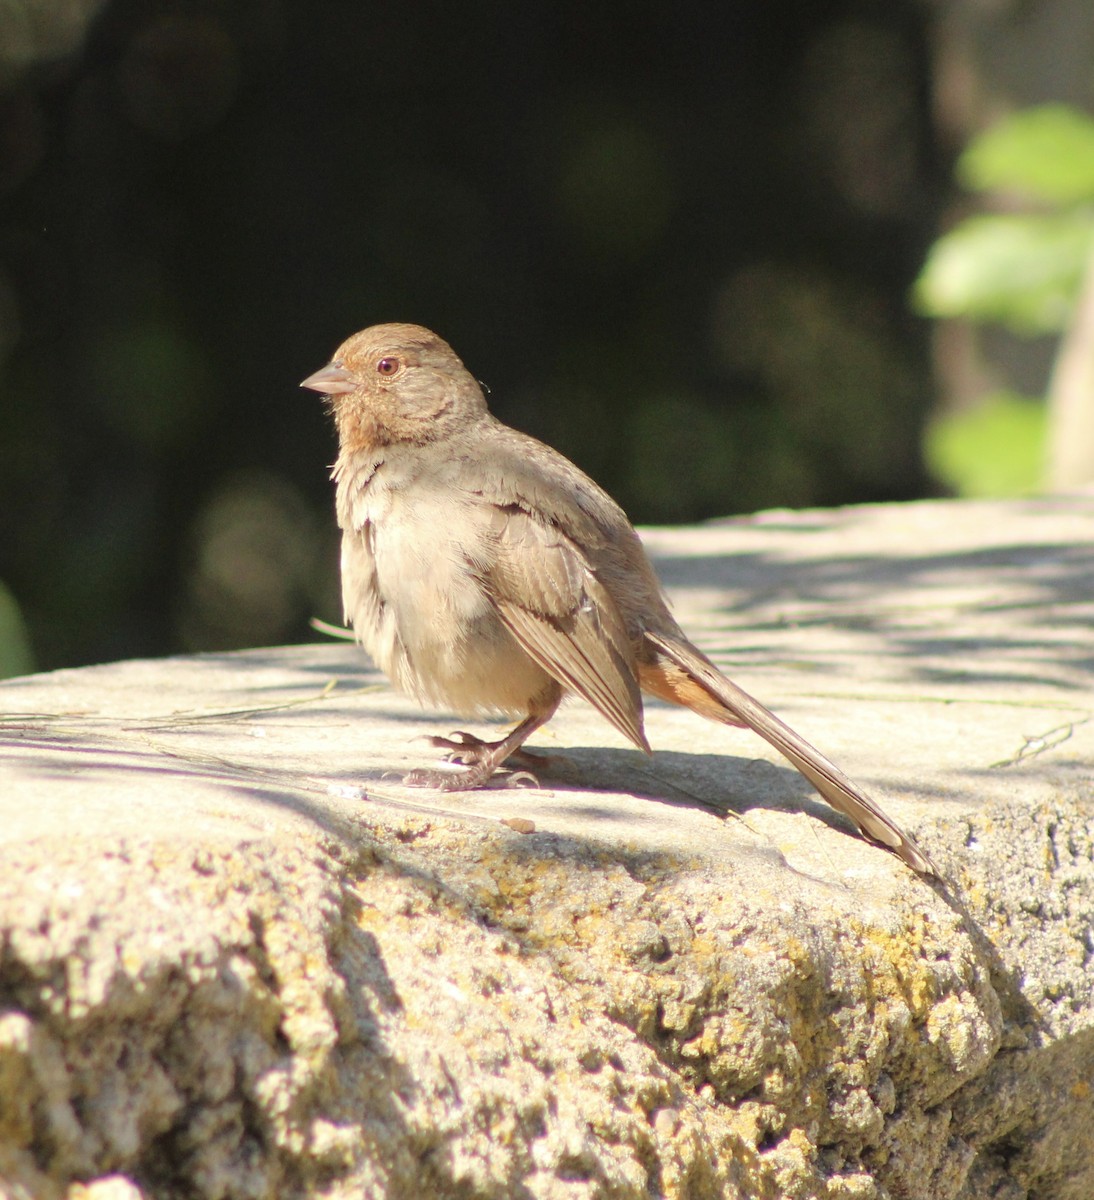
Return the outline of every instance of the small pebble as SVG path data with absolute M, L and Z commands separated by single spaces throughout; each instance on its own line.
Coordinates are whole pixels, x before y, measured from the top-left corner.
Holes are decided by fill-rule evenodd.
M 503 818 L 500 822 L 515 831 L 522 834 L 529 834 L 535 832 L 536 829 L 535 822 L 526 818 Z

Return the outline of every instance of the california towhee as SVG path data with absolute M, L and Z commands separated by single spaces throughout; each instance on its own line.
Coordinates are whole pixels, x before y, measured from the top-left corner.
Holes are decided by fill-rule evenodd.
M 446 343 L 422 326 L 386 323 L 355 334 L 338 349 L 332 362 L 300 385 L 328 395 L 340 441 L 335 468 L 337 519 L 343 531 L 341 566 L 345 614 L 360 642 L 396 686 L 423 701 L 466 713 L 500 713 L 523 718 L 505 738 L 489 743 L 464 733 L 436 740 L 466 771 L 413 771 L 406 782 L 457 791 L 482 786 L 571 693 L 583 697 L 635 745 L 650 754 L 643 726 L 642 690 L 724 724 L 749 727 L 780 751 L 836 809 L 849 816 L 868 839 L 892 851 L 920 873 L 935 874 L 931 860 L 865 793 L 802 737 L 730 680 L 688 640 L 670 613 L 642 544 L 621 508 L 574 464 L 546 445 L 501 423 L 489 413 L 481 387 Z

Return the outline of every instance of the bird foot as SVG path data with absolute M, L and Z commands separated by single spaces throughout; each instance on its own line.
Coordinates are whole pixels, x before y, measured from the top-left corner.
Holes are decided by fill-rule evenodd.
M 501 748 L 505 739 L 493 742 L 484 740 L 469 732 L 460 730 L 452 733 L 449 737 L 431 736 L 426 740 L 435 747 L 448 751 L 444 756 L 444 761 L 467 766 L 473 766 L 493 758 Z M 518 763 L 535 769 L 542 769 L 547 762 L 547 756 L 533 753 L 520 746 L 508 756 L 505 761 Z
M 470 783 L 466 777 L 471 773 L 467 771 L 454 772 L 437 769 L 417 768 L 404 775 L 402 781 L 406 787 L 427 788 L 444 791 L 464 790 L 479 785 Z
M 453 732 L 449 737 L 429 736 L 426 740 L 434 747 L 447 751 L 443 757 L 444 761 L 464 765 L 475 765 L 497 750 L 499 743 L 486 741 L 467 731 L 459 730 Z
M 424 768 L 412 770 L 402 778 L 404 786 L 430 788 L 446 792 L 475 790 L 487 784 L 493 777 L 497 779 L 497 786 L 501 788 L 535 788 L 539 786 L 538 780 L 530 772 L 522 770 L 508 773 L 501 776 L 494 776 L 498 766 L 485 760 L 458 771 Z

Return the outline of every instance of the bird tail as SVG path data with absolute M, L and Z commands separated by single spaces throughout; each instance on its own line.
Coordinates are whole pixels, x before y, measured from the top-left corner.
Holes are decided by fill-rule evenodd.
M 810 782 L 832 807 L 850 817 L 867 839 L 896 854 L 913 869 L 925 875 L 938 876 L 938 871 L 926 853 L 857 785 L 819 751 L 773 713 L 719 671 L 702 653 L 685 641 L 646 630 L 645 636 L 660 657 L 684 674 L 680 679 L 673 670 L 669 679 L 661 664 L 642 665 L 642 685 L 656 695 L 691 707 L 711 719 L 750 728 L 780 752 Z M 701 699 L 695 695 L 695 684 L 705 694 Z

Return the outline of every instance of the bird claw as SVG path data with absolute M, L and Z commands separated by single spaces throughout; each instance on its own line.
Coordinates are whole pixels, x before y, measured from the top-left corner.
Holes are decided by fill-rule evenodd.
M 411 771 L 404 775 L 402 779 L 404 786 L 416 788 L 430 788 L 443 791 L 464 790 L 468 785 L 465 781 L 465 772 L 452 772 L 435 769 L 419 768 Z
M 442 756 L 442 761 L 458 765 L 468 766 L 468 767 L 477 765 L 485 759 L 489 752 L 489 748 L 484 746 L 483 748 L 454 749 L 449 751 Z
M 448 751 L 443 757 L 443 761 L 467 766 L 473 766 L 479 763 L 496 748 L 497 744 L 488 742 L 467 731 L 455 731 L 449 737 L 431 736 L 426 739 L 432 746 Z
M 513 772 L 505 777 L 503 785 L 506 788 L 539 788 L 539 781 L 532 773 L 525 770 L 522 770 Z
M 528 771 L 522 770 L 498 776 L 487 774 L 482 770 L 482 764 L 476 764 L 467 769 L 456 771 L 423 768 L 415 769 L 403 776 L 402 783 L 408 787 L 425 787 L 447 792 L 474 790 L 496 780 L 496 785 L 499 789 L 536 788 L 540 786 L 537 778 Z
M 447 737 L 433 735 L 426 738 L 429 743 L 435 747 L 456 750 L 463 748 L 475 748 L 484 746 L 489 744 L 470 732 L 461 730 L 456 730 Z

